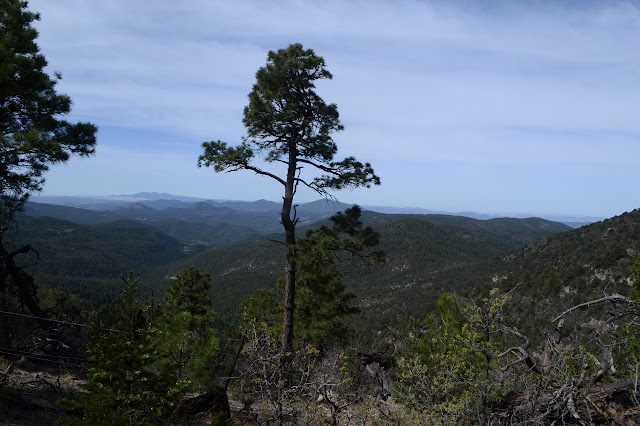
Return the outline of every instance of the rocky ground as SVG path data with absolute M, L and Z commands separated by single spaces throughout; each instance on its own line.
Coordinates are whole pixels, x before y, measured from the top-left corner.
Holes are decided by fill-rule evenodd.
M 11 363 L 0 360 L 0 424 L 7 425 L 35 425 L 44 426 L 53 425 L 60 416 L 70 414 L 62 407 L 56 404 L 58 400 L 71 396 L 79 390 L 83 379 L 69 371 L 64 372 L 44 366 L 37 366 L 27 361 Z

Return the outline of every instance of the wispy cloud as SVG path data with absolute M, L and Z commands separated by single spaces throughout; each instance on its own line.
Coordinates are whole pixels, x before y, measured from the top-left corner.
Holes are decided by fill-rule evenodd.
M 373 191 L 351 194 L 363 202 L 383 204 L 389 203 L 464 210 L 544 210 L 562 213 L 611 214 L 638 206 L 623 182 L 639 181 L 640 173 L 631 166 L 640 155 L 640 122 L 636 117 L 640 102 L 640 12 L 636 1 L 534 2 L 504 1 L 326 1 L 151 2 L 58 0 L 30 0 L 30 7 L 42 13 L 40 45 L 52 67 L 65 75 L 59 87 L 74 98 L 74 118 L 93 121 L 101 126 L 174 135 L 156 150 L 176 151 L 184 149 L 195 159 L 200 141 L 219 138 L 235 142 L 243 135 L 242 112 L 257 69 L 264 64 L 267 51 L 300 42 L 324 56 L 335 80 L 318 85 L 326 100 L 337 103 L 347 130 L 335 136 L 343 153 L 375 162 L 382 175 L 384 186 Z M 133 141 L 107 137 L 99 142 L 105 146 L 142 153 L 154 146 L 150 136 Z M 590 197 L 589 184 L 608 190 L 608 207 Z M 528 189 L 529 199 L 514 198 L 512 185 L 498 184 L 509 181 Z M 567 183 L 559 193 L 552 185 L 536 184 L 550 178 Z M 197 193 L 207 186 L 182 177 L 183 183 Z M 409 162 L 414 165 L 412 178 L 398 179 Z M 443 190 L 423 192 L 421 182 Z M 462 167 L 475 171 L 472 176 L 460 172 Z M 516 169 L 523 173 L 515 180 L 512 175 Z M 244 190 L 230 181 L 239 195 Z

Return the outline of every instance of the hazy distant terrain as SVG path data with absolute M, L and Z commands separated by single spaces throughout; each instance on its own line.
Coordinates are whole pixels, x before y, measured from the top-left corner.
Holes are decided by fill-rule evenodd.
M 41 196 L 35 195 L 30 198 L 33 202 L 77 207 L 94 210 L 106 210 L 128 206 L 137 203 L 156 209 L 161 209 L 169 207 L 181 208 L 194 203 L 205 202 L 218 207 L 226 207 L 239 210 L 259 212 L 280 211 L 281 203 L 266 200 L 252 201 L 210 200 L 201 198 L 180 196 L 166 193 L 145 192 L 128 195 L 100 196 Z M 462 216 L 477 219 L 490 219 L 504 217 L 522 218 L 537 217 L 563 223 L 575 228 L 606 219 L 605 217 L 585 216 L 550 215 L 500 213 L 451 212 L 414 207 L 398 207 L 361 205 L 366 210 L 390 214 L 436 214 Z M 311 209 L 317 213 L 323 211 L 327 214 L 342 210 L 352 205 L 329 200 L 320 200 L 310 203 L 302 203 L 299 212 Z

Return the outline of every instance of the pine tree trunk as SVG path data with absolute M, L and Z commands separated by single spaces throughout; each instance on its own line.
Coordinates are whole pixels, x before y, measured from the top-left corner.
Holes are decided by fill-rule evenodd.
M 291 213 L 295 191 L 295 176 L 297 164 L 296 158 L 297 152 L 295 141 L 293 137 L 289 144 L 289 159 L 287 177 L 285 188 L 285 195 L 283 199 L 283 206 L 281 214 L 281 221 L 285 230 L 286 253 L 285 291 L 284 306 L 283 333 L 282 341 L 283 363 L 286 358 L 285 354 L 292 348 L 294 336 L 294 317 L 295 297 L 296 265 L 292 250 L 292 246 L 296 244 L 295 231 L 296 220 L 294 211 L 294 218 L 291 217 Z
M 295 294 L 296 268 L 296 264 L 292 254 L 288 248 L 295 243 L 295 228 L 292 222 L 289 226 L 285 226 L 285 232 L 287 248 L 286 261 L 285 284 L 284 313 L 282 349 L 284 354 L 292 348 L 293 341 Z

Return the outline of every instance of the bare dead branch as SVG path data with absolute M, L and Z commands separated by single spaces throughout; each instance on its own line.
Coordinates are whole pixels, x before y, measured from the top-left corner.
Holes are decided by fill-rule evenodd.
M 19 254 L 25 254 L 30 252 L 34 252 L 36 255 L 38 260 L 40 260 L 39 253 L 29 245 L 26 245 L 13 251 L 8 254 L 8 256 L 12 258 Z
M 565 311 L 551 321 L 556 322 L 557 321 L 566 315 L 578 309 L 600 303 L 607 302 L 611 302 L 615 303 L 618 302 L 627 304 L 634 307 L 638 307 L 638 303 L 634 302 L 623 296 L 618 294 L 607 296 L 602 298 L 586 302 L 575 306 Z

